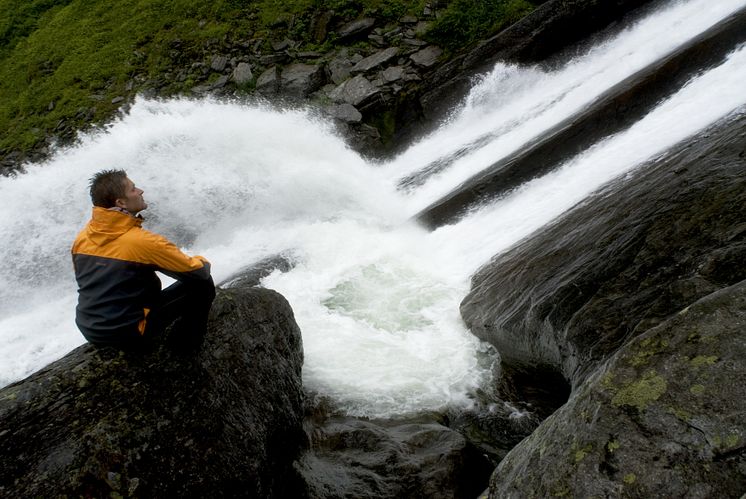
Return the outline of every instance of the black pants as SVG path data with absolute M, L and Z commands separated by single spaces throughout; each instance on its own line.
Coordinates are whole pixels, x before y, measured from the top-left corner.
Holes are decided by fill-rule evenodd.
M 147 319 L 144 337 L 149 338 L 163 334 L 169 326 L 173 325 L 168 336 L 168 342 L 175 347 L 194 347 L 200 344 L 206 331 L 209 312 L 213 300 L 215 296 L 215 287 L 211 277 L 206 280 L 194 281 L 178 281 L 161 291 L 157 301 L 153 306 Z
M 86 335 L 87 340 L 100 347 L 112 347 L 124 350 L 146 350 L 152 348 L 154 338 L 161 336 L 168 330 L 167 342 L 171 348 L 179 350 L 192 350 L 200 345 L 206 331 L 208 317 L 212 302 L 216 293 L 212 277 L 206 280 L 192 281 L 178 281 L 161 291 L 155 302 L 150 304 L 151 310 L 147 317 L 144 334 L 140 334 L 135 325 L 113 331 L 93 338 Z

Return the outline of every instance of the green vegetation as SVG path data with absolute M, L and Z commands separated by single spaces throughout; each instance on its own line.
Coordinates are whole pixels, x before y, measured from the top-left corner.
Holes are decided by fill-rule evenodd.
M 42 145 L 47 137 L 66 133 L 109 120 L 121 104 L 111 102 L 118 97 L 130 97 L 145 87 L 152 88 L 162 97 L 191 90 L 197 80 L 188 72 L 194 62 L 210 63 L 206 58 L 227 40 L 251 40 L 265 45 L 288 38 L 300 43 L 302 50 L 328 50 L 334 48 L 335 38 L 333 34 L 322 40 L 315 39 L 314 22 L 323 13 L 333 11 L 335 22 L 348 21 L 364 16 L 374 16 L 382 24 L 395 21 L 405 15 L 422 16 L 425 0 L 291 0 L 284 2 L 269 0 L 218 0 L 213 2 L 185 0 L 0 0 L 0 157 L 14 151 L 26 152 Z M 534 8 L 525 0 L 491 0 L 484 2 L 454 0 L 440 12 L 426 38 L 454 51 L 494 32 Z M 254 88 L 251 82 L 243 87 L 246 92 Z
M 454 0 L 449 2 L 447 10 L 440 15 L 431 30 L 427 33 L 427 38 L 450 51 L 454 52 L 479 40 L 495 34 L 502 29 L 523 17 L 534 9 L 534 4 L 526 0 L 486 0 L 482 1 L 464 0 Z

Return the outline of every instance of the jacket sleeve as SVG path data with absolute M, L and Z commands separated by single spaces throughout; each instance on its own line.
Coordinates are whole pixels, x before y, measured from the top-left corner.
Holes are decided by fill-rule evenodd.
M 210 264 L 208 260 L 201 256 L 190 257 L 184 253 L 174 244 L 164 237 L 141 228 L 138 235 L 137 252 L 137 259 L 143 263 L 153 265 L 161 272 L 173 278 L 181 281 L 190 280 L 206 280 L 210 278 Z

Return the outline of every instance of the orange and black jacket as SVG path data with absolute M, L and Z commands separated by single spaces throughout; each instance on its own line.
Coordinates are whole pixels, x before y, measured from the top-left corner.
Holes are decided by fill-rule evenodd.
M 145 330 L 147 316 L 161 291 L 161 283 L 155 272 L 157 270 L 178 280 L 205 280 L 210 278 L 210 263 L 201 256 L 190 257 L 165 238 L 141 228 L 142 218 L 106 208 L 94 207 L 91 219 L 77 237 L 72 248 L 72 258 L 79 290 L 79 298 L 76 310 L 76 324 L 86 338 L 93 343 L 105 343 L 123 331 L 136 329 L 141 335 Z

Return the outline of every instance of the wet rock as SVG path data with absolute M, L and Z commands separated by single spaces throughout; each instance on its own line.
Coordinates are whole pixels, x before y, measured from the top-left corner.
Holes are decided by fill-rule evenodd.
M 745 492 L 746 428 L 732 416 L 746 411 L 744 399 L 733 391 L 742 385 L 746 376 L 746 358 L 742 339 L 746 277 L 746 178 L 742 172 L 746 115 L 742 114 L 719 123 L 668 152 L 666 157 L 642 166 L 634 178 L 613 183 L 549 227 L 490 262 L 473 277 L 472 290 L 461 304 L 462 315 L 474 334 L 496 346 L 513 388 L 522 384 L 515 373 L 526 376 L 539 369 L 568 379 L 571 389 L 569 402 L 507 456 L 492 481 L 493 498 L 563 493 L 578 497 L 624 495 L 639 497 L 686 496 L 685 490 L 699 491 L 693 497 L 738 497 Z
M 424 67 L 431 67 L 436 63 L 443 52 L 441 48 L 431 45 L 409 56 L 413 62 L 419 66 Z
M 159 339 L 149 351 L 127 353 L 84 345 L 26 379 L 0 390 L 0 453 L 0 495 L 11 497 L 118 497 L 133 495 L 140 497 L 212 497 L 217 496 L 298 497 L 304 490 L 291 464 L 305 444 L 301 383 L 302 347 L 300 333 L 288 303 L 278 293 L 260 288 L 221 289 L 214 303 L 205 341 L 197 353 L 176 353 Z
M 280 69 L 276 65 L 264 71 L 257 79 L 256 86 L 257 92 L 270 95 L 278 93 L 280 89 Z
M 354 106 L 358 105 L 365 102 L 373 96 L 380 92 L 380 89 L 371 84 L 364 76 L 359 75 L 340 84 L 329 96 L 337 102 L 345 102 Z
M 228 57 L 221 55 L 217 55 L 212 58 L 210 65 L 210 68 L 214 71 L 218 72 L 222 72 L 225 68 L 228 62 Z
M 333 11 L 326 11 L 315 16 L 312 23 L 311 30 L 313 34 L 313 38 L 317 43 L 321 43 L 326 39 L 328 31 L 328 26 L 330 22 L 334 15 Z
M 472 498 L 485 489 L 487 477 L 492 469 L 491 463 L 458 433 L 434 422 L 416 423 L 359 420 L 350 418 L 333 418 L 314 430 L 312 451 L 305 453 L 298 465 L 307 482 L 310 497 L 327 498 L 350 497 L 375 499 L 383 497 L 400 498 Z
M 322 87 L 325 82 L 325 74 L 322 66 L 309 64 L 296 63 L 288 66 L 282 69 L 280 86 L 283 94 L 295 97 L 305 97 Z
M 249 82 L 253 79 L 253 75 L 250 64 L 245 62 L 239 62 L 233 72 L 231 77 L 234 82 L 238 85 L 243 85 Z
M 334 83 L 338 85 L 342 83 L 350 77 L 353 64 L 349 59 L 342 57 L 338 57 L 329 62 L 328 68 L 330 73 L 330 78 Z
M 331 107 L 329 110 L 329 114 L 333 117 L 347 123 L 359 123 L 362 119 L 362 115 L 353 105 L 346 103 Z
M 396 66 L 385 69 L 382 74 L 383 79 L 387 82 L 393 82 L 399 80 L 403 77 L 405 71 L 403 67 L 399 66 Z
M 509 453 L 491 477 L 490 497 L 548 497 L 562 493 L 575 497 L 742 497 L 746 490 L 746 420 L 742 416 L 746 410 L 746 400 L 741 392 L 746 380 L 746 345 L 743 340 L 743 328 L 746 323 L 746 280 L 703 298 L 627 344 L 574 393 L 570 401 Z
M 350 69 L 352 74 L 367 72 L 384 64 L 389 61 L 397 55 L 400 50 L 396 47 L 390 47 L 365 58 L 356 64 Z
M 363 18 L 346 24 L 341 27 L 336 31 L 340 40 L 347 40 L 362 36 L 366 36 L 374 26 L 376 22 L 376 20 L 372 18 Z

